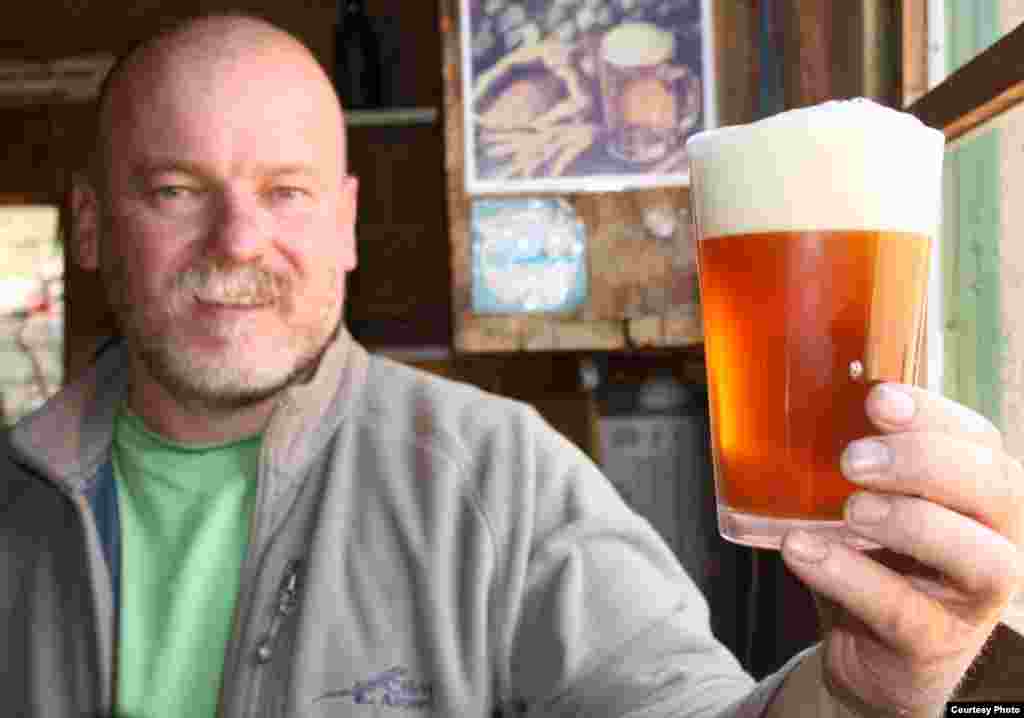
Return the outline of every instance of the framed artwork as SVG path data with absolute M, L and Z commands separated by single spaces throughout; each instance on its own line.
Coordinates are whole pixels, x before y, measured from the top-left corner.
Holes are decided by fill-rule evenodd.
M 573 311 L 586 301 L 587 291 L 586 229 L 569 202 L 561 198 L 545 197 L 488 197 L 473 201 L 471 213 L 472 256 L 472 311 L 477 314 L 506 314 Z
M 466 188 L 469 194 L 541 192 L 601 192 L 689 183 L 684 140 L 698 130 L 714 126 L 714 83 L 710 0 L 460 0 Z

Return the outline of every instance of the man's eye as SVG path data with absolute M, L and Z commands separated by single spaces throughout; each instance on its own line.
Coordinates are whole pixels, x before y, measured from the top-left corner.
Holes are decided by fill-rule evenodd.
M 198 194 L 198 190 L 191 187 L 179 185 L 167 185 L 154 188 L 153 194 L 160 200 L 173 200 L 190 199 Z
M 292 186 L 275 186 L 270 190 L 270 194 L 273 199 L 277 201 L 292 201 L 305 199 L 310 196 L 310 192 L 304 188 Z

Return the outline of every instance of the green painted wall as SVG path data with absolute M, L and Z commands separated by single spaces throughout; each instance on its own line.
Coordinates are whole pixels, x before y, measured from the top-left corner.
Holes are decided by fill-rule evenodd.
M 984 414 L 998 426 L 1002 427 L 1002 395 L 1001 366 L 1004 342 L 1001 324 L 1000 281 L 1000 159 L 1001 137 L 998 128 L 990 128 L 966 139 L 947 152 L 944 200 L 943 257 L 944 313 L 944 393 Z M 952 72 L 997 40 L 1000 36 L 998 0 L 946 0 L 947 70 Z

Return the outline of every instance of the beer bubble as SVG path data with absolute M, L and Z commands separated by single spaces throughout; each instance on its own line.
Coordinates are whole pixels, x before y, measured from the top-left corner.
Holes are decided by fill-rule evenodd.
M 864 371 L 862 362 L 858 360 L 853 360 L 849 366 L 849 377 L 855 381 L 859 381 L 863 377 Z

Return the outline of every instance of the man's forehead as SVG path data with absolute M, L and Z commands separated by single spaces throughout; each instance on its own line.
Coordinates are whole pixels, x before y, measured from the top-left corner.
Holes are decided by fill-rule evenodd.
M 99 101 L 100 135 L 110 131 L 111 117 L 151 100 L 153 90 L 167 84 L 205 76 L 233 67 L 256 76 L 266 69 L 267 79 L 280 78 L 275 91 L 286 92 L 297 86 L 306 87 L 311 94 L 333 105 L 340 115 L 340 108 L 329 77 L 308 49 L 290 34 L 258 18 L 228 15 L 206 17 L 181 24 L 142 43 L 115 65 L 102 85 Z M 251 90 L 265 83 L 253 82 L 249 87 L 233 88 L 235 92 Z
M 169 60 L 172 65 L 191 61 L 203 63 L 218 56 L 270 50 L 289 51 L 297 55 L 305 55 L 312 62 L 316 62 L 311 53 L 298 39 L 278 27 L 254 17 L 230 15 L 214 15 L 187 21 L 166 30 L 142 42 L 125 58 L 119 69 L 127 74 L 136 66 L 141 66 L 154 61 Z
M 212 78 L 231 68 L 255 74 L 271 69 L 293 81 L 312 83 L 329 83 L 329 79 L 306 48 L 285 33 L 258 26 L 231 24 L 224 22 L 202 26 L 167 37 L 159 37 L 150 44 L 141 46 L 116 68 L 117 77 L 112 78 L 108 90 L 110 104 L 116 107 L 122 98 L 130 104 L 138 101 L 137 97 L 169 83 L 176 84 L 186 82 L 193 78 Z M 247 88 L 234 88 L 237 93 Z
M 267 24 L 232 18 L 206 21 L 142 46 L 116 70 L 121 75 L 111 80 L 106 106 L 101 105 L 100 152 L 122 155 L 118 147 L 170 152 L 180 147 L 183 136 L 200 148 L 214 145 L 230 135 L 234 140 L 249 135 L 265 141 L 268 133 L 275 135 L 266 152 L 279 148 L 282 161 L 309 160 L 295 144 L 315 145 L 322 155 L 325 142 L 339 149 L 344 162 L 344 140 L 341 111 L 330 81 L 310 52 L 291 36 Z

